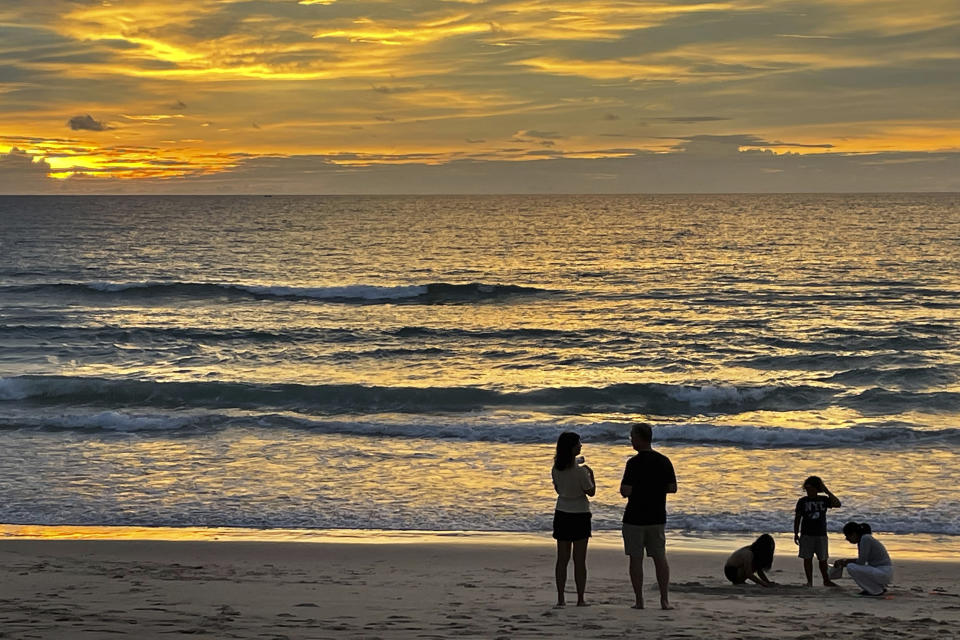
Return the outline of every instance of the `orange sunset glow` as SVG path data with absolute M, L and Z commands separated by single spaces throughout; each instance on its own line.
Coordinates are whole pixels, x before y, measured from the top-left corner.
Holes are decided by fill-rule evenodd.
M 36 3 L 5 3 L 0 10 L 0 193 L 341 193 L 960 190 L 960 47 L 960 6 L 954 0 L 924 0 L 921 7 L 892 0 L 651 1 L 437 0 L 190 0 L 48 0 Z

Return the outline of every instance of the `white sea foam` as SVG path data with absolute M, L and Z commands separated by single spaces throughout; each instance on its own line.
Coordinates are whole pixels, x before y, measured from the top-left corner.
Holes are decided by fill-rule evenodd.
M 95 281 L 93 282 L 84 282 L 70 283 L 66 286 L 73 286 L 81 288 L 88 288 L 96 291 L 107 292 L 118 292 L 136 289 L 149 289 L 147 288 L 170 286 L 177 283 L 172 283 L 160 281 L 119 282 L 101 281 Z
M 257 383 L 213 381 L 155 382 L 146 380 L 69 376 L 33 376 L 8 379 L 17 381 L 15 399 L 41 398 L 46 402 L 101 404 L 122 408 L 153 405 L 215 408 L 248 407 L 280 410 L 297 407 L 309 407 L 319 411 L 349 411 L 361 413 L 377 413 L 393 410 L 408 412 L 415 409 L 428 414 L 437 411 L 473 412 L 487 408 L 516 406 L 549 408 L 568 407 L 583 412 L 587 406 L 604 410 L 627 406 L 632 412 L 649 405 L 651 413 L 662 415 L 686 415 L 707 412 L 728 414 L 759 409 L 803 409 L 836 396 L 836 391 L 823 387 L 783 387 L 683 386 L 652 383 L 621 384 L 604 387 L 565 387 L 506 392 L 476 387 L 375 387 L 355 384 L 339 385 L 318 385 Z
M 829 525 L 832 532 L 838 532 L 844 521 L 854 519 L 859 522 L 869 522 L 876 531 L 902 534 L 921 533 L 960 536 L 960 518 L 950 512 L 934 509 L 916 509 L 905 513 L 886 509 L 859 510 L 854 516 L 848 513 L 844 516 L 831 516 L 835 521 Z M 788 533 L 787 523 L 792 521 L 791 514 L 780 511 L 736 513 L 725 512 L 707 513 L 688 513 L 675 509 L 669 512 L 668 526 L 673 529 L 696 531 L 737 532 L 759 531 Z
M 777 387 L 770 386 L 766 387 L 740 388 L 733 385 L 706 385 L 699 387 L 679 387 L 673 388 L 668 391 L 669 396 L 680 402 L 688 403 L 693 409 L 703 409 L 722 404 L 740 404 L 744 402 L 756 402 L 777 391 Z
M 332 511 L 315 511 L 302 504 L 266 507 L 264 511 L 243 504 L 243 500 L 224 495 L 213 501 L 201 500 L 170 505 L 164 510 L 143 509 L 150 499 L 147 490 L 141 490 L 137 506 L 124 513 L 112 512 L 105 503 L 81 510 L 79 505 L 64 505 L 57 513 L 39 514 L 22 504 L 8 505 L 0 509 L 0 515 L 7 524 L 29 524 L 56 525 L 65 523 L 116 526 L 185 526 L 250 528 L 331 529 L 433 531 L 490 531 L 541 532 L 550 530 L 548 511 L 531 504 L 531 510 L 524 513 L 506 513 L 490 504 L 474 504 L 472 509 L 456 508 L 452 505 L 413 511 L 371 510 L 368 505 L 344 504 Z M 785 510 L 743 513 L 702 511 L 690 512 L 668 507 L 667 529 L 675 534 L 681 532 L 720 534 L 729 533 L 765 532 L 789 537 L 793 511 Z M 868 521 L 878 534 L 918 534 L 960 536 L 960 519 L 924 510 L 898 514 L 885 510 L 857 512 L 855 521 Z M 622 507 L 593 512 L 593 532 L 620 532 Z M 830 535 L 838 537 L 844 518 L 835 518 L 829 525 Z M 960 541 L 948 539 L 943 543 L 955 547 Z
M 858 447 L 866 445 L 879 445 L 896 444 L 901 446 L 948 441 L 957 442 L 960 438 L 960 429 L 931 429 L 925 430 L 899 426 L 861 426 L 830 428 L 810 428 L 806 429 L 743 425 L 737 426 L 722 426 L 697 424 L 660 426 L 656 430 L 657 441 L 691 444 L 695 443 L 738 446 L 756 448 L 825 447 Z
M 191 423 L 191 418 L 184 416 L 156 415 L 146 415 L 115 411 L 104 411 L 92 415 L 74 416 L 62 416 L 57 426 L 64 428 L 86 429 L 95 427 L 107 430 L 125 432 L 158 431 L 178 429 Z
M 36 393 L 36 385 L 32 384 L 29 379 L 19 378 L 0 378 L 0 401 L 8 401 L 21 400 L 30 397 Z
M 32 411 L 9 411 L 0 418 L 0 428 L 124 431 L 128 432 L 176 430 L 187 428 L 199 432 L 219 430 L 226 427 L 253 427 L 267 432 L 279 429 L 307 430 L 319 434 L 351 435 L 368 437 L 443 440 L 501 443 L 553 443 L 562 431 L 574 429 L 588 442 L 603 443 L 625 441 L 632 425 L 626 422 L 602 422 L 570 424 L 562 422 L 530 421 L 517 422 L 500 418 L 423 416 L 415 420 L 389 419 L 331 419 L 290 412 L 277 413 L 241 412 L 147 412 L 141 411 L 61 412 L 40 413 Z M 904 426 L 865 426 L 805 429 L 743 425 L 682 424 L 654 425 L 655 441 L 672 446 L 722 446 L 738 448 L 860 448 L 867 447 L 953 445 L 960 444 L 960 429 L 917 429 Z M 10 392 L 0 379 L 0 395 Z

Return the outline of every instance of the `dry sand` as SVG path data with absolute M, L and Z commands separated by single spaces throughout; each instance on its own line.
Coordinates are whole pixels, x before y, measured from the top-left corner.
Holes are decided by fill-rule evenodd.
M 885 599 L 857 598 L 855 584 L 844 578 L 841 589 L 804 588 L 799 559 L 779 554 L 771 578 L 784 584 L 771 589 L 730 585 L 722 579 L 723 552 L 671 551 L 673 612 L 659 611 L 652 567 L 647 560 L 647 610 L 633 610 L 625 558 L 614 545 L 594 545 L 589 554 L 588 607 L 554 610 L 553 551 L 549 541 L 510 543 L 429 537 L 406 543 L 174 542 L 114 540 L 0 540 L 0 638 L 169 638 L 183 635 L 212 638 L 607 638 L 639 637 L 668 638 L 955 638 L 960 632 L 960 564 L 948 561 L 896 561 L 895 583 Z

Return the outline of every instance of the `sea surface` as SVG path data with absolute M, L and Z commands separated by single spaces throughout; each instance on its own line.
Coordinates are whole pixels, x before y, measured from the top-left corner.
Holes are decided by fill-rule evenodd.
M 804 477 L 819 473 L 844 504 L 828 516 L 833 532 L 848 520 L 868 521 L 879 532 L 941 536 L 956 543 L 960 528 L 960 195 L 877 195 L 370 197 L 2 197 L 0 210 L 0 524 L 537 532 L 549 530 L 555 497 L 549 476 L 554 443 L 562 430 L 578 431 L 600 487 L 593 503 L 595 529 L 617 530 L 624 502 L 617 492 L 634 421 L 655 424 L 655 446 L 674 461 L 680 491 L 668 501 L 669 529 L 691 532 L 788 532 Z

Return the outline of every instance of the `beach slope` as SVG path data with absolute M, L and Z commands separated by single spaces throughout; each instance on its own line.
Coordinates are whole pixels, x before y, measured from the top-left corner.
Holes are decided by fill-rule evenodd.
M 841 589 L 801 588 L 802 571 L 796 558 L 778 555 L 772 576 L 780 585 L 772 589 L 727 584 L 722 577 L 723 553 L 682 551 L 671 553 L 674 611 L 660 611 L 648 560 L 646 611 L 629 609 L 632 600 L 623 553 L 611 546 L 590 549 L 588 607 L 554 610 L 553 549 L 549 544 L 472 543 L 469 538 L 373 544 L 326 543 L 91 540 L 0 540 L 0 637 L 59 639 L 115 637 L 168 638 L 184 635 L 215 638 L 618 638 L 643 634 L 664 638 L 951 638 L 960 630 L 960 563 L 916 560 L 897 562 L 894 585 L 885 599 L 857 598 L 854 583 L 844 578 Z

